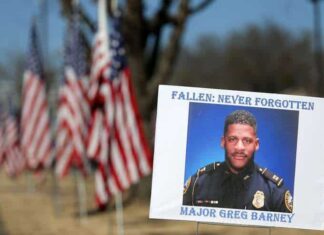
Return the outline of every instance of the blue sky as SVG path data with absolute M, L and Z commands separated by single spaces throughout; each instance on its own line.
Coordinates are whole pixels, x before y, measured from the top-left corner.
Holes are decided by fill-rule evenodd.
M 292 31 L 297 33 L 303 30 L 312 30 L 313 26 L 313 9 L 309 0 L 218 0 L 208 9 L 200 15 L 195 16 L 192 20 L 191 27 L 195 29 L 191 32 L 188 31 L 188 37 L 191 38 L 202 33 L 210 31 L 219 34 L 220 36 L 224 36 L 230 32 L 241 29 L 250 24 L 263 24 L 267 22 L 275 22 Z M 324 6 L 321 2 L 321 9 L 324 10 Z
M 211 6 L 191 18 L 187 26 L 187 30 L 184 39 L 185 45 L 194 45 L 194 43 L 202 34 L 215 34 L 223 38 L 233 31 L 241 30 L 251 24 L 257 24 L 261 25 L 267 22 L 273 22 L 279 24 L 286 29 L 297 34 L 305 30 L 313 30 L 313 16 L 312 5 L 309 0 L 216 0 Z M 0 0 L 0 20 L 2 24 L 0 42 L 0 62 L 4 62 L 10 52 L 21 52 L 25 53 L 27 46 L 28 31 L 33 16 L 38 15 L 40 11 L 38 5 L 41 0 Z M 62 40 L 65 27 L 60 17 L 60 12 L 58 1 L 48 0 L 50 7 L 49 13 L 48 40 L 50 53 L 56 51 L 62 47 Z M 81 3 L 85 3 L 88 7 L 88 11 L 94 14 L 96 11 L 95 7 L 90 0 L 80 0 Z M 324 26 L 324 1 L 320 2 L 322 13 L 322 29 Z M 155 0 L 148 1 L 153 6 L 159 1 Z M 197 2 L 198 0 L 192 1 Z

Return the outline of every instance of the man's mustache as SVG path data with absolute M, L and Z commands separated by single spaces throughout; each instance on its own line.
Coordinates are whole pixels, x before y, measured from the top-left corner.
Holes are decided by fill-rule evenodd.
M 247 157 L 247 156 L 248 155 L 243 152 L 235 152 L 230 155 L 235 156 L 237 155 Z

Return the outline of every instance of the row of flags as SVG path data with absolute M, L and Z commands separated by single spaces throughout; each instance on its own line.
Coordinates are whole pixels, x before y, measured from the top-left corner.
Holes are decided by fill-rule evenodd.
M 112 18 L 112 30 L 110 34 L 105 10 L 106 0 L 99 0 L 98 5 L 98 31 L 95 36 L 92 52 L 92 60 L 89 71 L 82 42 L 80 27 L 77 11 L 75 11 L 69 25 L 65 41 L 64 60 L 64 76 L 59 91 L 57 115 L 57 122 L 54 141 L 52 139 L 43 68 L 39 42 L 36 31 L 36 23 L 31 27 L 30 44 L 27 67 L 23 79 L 22 104 L 20 124 L 20 139 L 18 135 L 18 121 L 16 120 L 10 125 L 5 122 L 0 127 L 0 145 L 0 159 L 13 176 L 26 167 L 32 170 L 41 170 L 47 168 L 55 162 L 55 171 L 58 177 L 62 178 L 68 174 L 71 168 L 79 169 L 86 177 L 90 171 L 90 162 L 95 163 L 95 174 L 96 202 L 99 207 L 104 207 L 110 198 L 127 189 L 133 184 L 139 182 L 140 178 L 151 173 L 152 167 L 152 156 L 147 142 L 144 135 L 139 112 L 131 79 L 131 74 L 127 64 L 123 38 L 120 32 L 120 18 Z

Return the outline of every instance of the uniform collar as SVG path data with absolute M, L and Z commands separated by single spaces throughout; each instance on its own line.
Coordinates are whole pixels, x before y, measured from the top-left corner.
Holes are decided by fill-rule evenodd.
M 253 172 L 255 167 L 254 159 L 252 158 L 250 162 L 248 164 L 242 171 L 237 174 L 232 173 L 230 170 L 226 161 L 223 163 L 223 167 L 225 176 L 224 178 L 226 178 L 230 176 L 234 176 L 236 178 L 240 178 L 244 180 L 247 180 Z

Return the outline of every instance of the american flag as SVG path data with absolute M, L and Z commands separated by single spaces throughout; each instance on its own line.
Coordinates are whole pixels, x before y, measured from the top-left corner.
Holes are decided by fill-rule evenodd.
M 86 156 L 86 148 L 87 124 L 90 113 L 89 104 L 86 91 L 87 89 L 87 78 L 86 80 L 87 68 L 86 59 L 84 49 L 82 45 L 80 34 L 78 17 L 75 13 L 69 26 L 66 43 L 65 52 L 64 79 L 63 83 L 59 91 L 59 97 L 57 133 L 56 151 L 57 157 L 56 168 L 56 172 L 59 177 L 62 177 L 66 175 L 71 167 L 77 167 L 85 176 L 88 172 L 88 164 Z
M 125 51 L 123 45 L 123 41 L 119 29 L 119 19 L 113 19 L 114 25 L 113 33 L 109 39 L 105 27 L 101 26 L 99 21 L 99 30 L 96 36 L 93 51 L 93 57 L 90 96 L 93 100 L 92 122 L 88 147 L 88 153 L 90 157 L 97 160 L 98 166 L 95 174 L 96 186 L 96 200 L 99 207 L 104 207 L 110 197 L 129 188 L 131 184 L 137 183 L 142 176 L 147 175 L 151 172 L 152 164 L 151 154 L 142 129 L 141 122 L 130 78 L 130 73 L 126 63 Z M 99 9 L 107 9 L 99 5 L 98 5 Z M 101 17 L 101 21 L 106 20 L 106 17 Z
M 120 19 L 116 17 L 113 21 L 113 31 L 111 37 L 110 48 L 112 52 L 111 71 L 109 76 L 113 83 L 114 97 L 114 121 L 111 142 L 109 160 L 109 169 L 107 177 L 108 195 L 113 195 L 128 188 L 132 184 L 137 183 L 141 177 L 151 173 L 152 165 L 152 156 L 142 128 L 140 116 L 136 101 L 134 90 L 132 86 L 130 71 L 126 63 L 126 58 L 122 35 L 120 32 Z
M 48 106 L 46 96 L 46 92 L 44 76 L 40 50 L 40 46 L 36 28 L 36 23 L 33 22 L 30 32 L 30 46 L 27 61 L 27 67 L 24 75 L 22 95 L 22 106 L 21 129 L 21 142 L 22 152 L 27 161 L 28 167 L 31 169 L 39 169 L 47 167 L 51 164 L 52 157 L 51 142 L 51 135 Z
M 95 37 L 94 44 L 92 52 L 91 78 L 90 82 L 89 99 L 91 103 L 91 118 L 87 148 L 87 154 L 92 160 L 97 162 L 97 166 L 95 174 L 96 201 L 99 207 L 104 207 L 108 200 L 106 190 L 106 186 L 108 166 L 109 138 L 113 119 L 114 109 L 112 93 L 113 93 L 112 84 L 108 78 L 109 64 L 111 60 L 110 50 L 108 52 L 108 35 L 106 21 L 106 0 L 100 0 L 98 3 L 98 12 L 99 20 L 98 31 Z
M 26 161 L 21 152 L 21 149 L 19 139 L 19 133 L 17 117 L 16 116 L 13 112 L 11 106 L 10 109 L 9 113 L 5 114 L 4 125 L 4 164 L 6 171 L 8 175 L 13 177 L 18 175 L 22 172 L 25 167 L 26 163 Z

